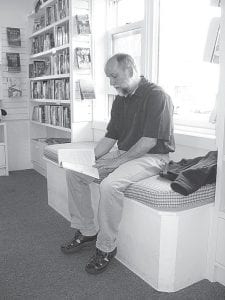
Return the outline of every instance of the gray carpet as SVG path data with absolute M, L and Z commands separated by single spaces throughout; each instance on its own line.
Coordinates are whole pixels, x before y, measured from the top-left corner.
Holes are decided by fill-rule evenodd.
M 67 221 L 47 205 L 47 196 L 46 179 L 32 170 L 10 172 L 10 177 L 0 177 L 0 300 L 11 300 L 17 299 L 70 300 L 74 299 L 81 300 L 109 300 L 113 299 L 118 300 L 146 299 L 161 300 L 225 300 L 225 287 L 217 283 L 211 283 L 206 280 L 200 282 L 178 292 L 169 294 L 157 292 L 116 260 L 113 261 L 111 268 L 104 273 L 97 276 L 89 275 L 83 270 L 87 261 L 92 254 L 93 250 L 88 250 L 68 256 L 61 253 L 59 249 L 60 244 L 71 237 L 74 234 Z

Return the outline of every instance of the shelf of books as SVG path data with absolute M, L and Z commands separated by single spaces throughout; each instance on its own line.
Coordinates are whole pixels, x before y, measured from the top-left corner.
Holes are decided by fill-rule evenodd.
M 29 26 L 30 30 L 29 37 L 29 47 L 30 55 L 29 60 L 30 96 L 30 106 L 31 134 L 32 144 L 36 141 L 40 144 L 40 140 L 56 138 L 57 142 L 60 143 L 60 139 L 65 140 L 75 141 L 77 136 L 76 123 L 79 128 L 82 122 L 92 122 L 92 103 L 95 96 L 94 87 L 92 77 L 92 42 L 90 21 L 91 11 L 91 0 L 43 0 L 37 2 L 33 12 L 29 17 Z

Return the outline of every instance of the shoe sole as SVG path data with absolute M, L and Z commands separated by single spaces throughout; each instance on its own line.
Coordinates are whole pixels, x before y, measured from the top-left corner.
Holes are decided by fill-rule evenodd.
M 96 240 L 92 241 L 89 241 L 79 245 L 80 246 L 78 246 L 74 248 L 68 249 L 61 247 L 61 251 L 65 254 L 72 254 L 78 252 L 84 248 L 89 248 L 94 245 L 95 245 L 96 241 Z
M 85 268 L 85 271 L 90 274 L 93 275 L 97 275 L 102 273 L 106 270 L 109 265 L 109 263 L 107 266 L 101 269 L 96 271 L 96 270 L 89 269 Z

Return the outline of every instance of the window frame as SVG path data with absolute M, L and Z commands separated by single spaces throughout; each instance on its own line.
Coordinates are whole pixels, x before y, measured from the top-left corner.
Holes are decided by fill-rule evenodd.
M 141 68 L 140 73 L 154 83 L 158 84 L 159 80 L 159 60 L 160 24 L 160 0 L 145 0 L 145 7 L 144 20 L 127 24 L 121 26 L 117 26 L 117 9 L 116 5 L 119 0 L 107 0 L 107 13 L 108 21 L 106 35 L 107 40 L 108 58 L 113 55 L 113 35 L 124 33 L 134 30 L 140 30 L 141 34 Z M 190 118 L 185 120 L 181 116 L 174 114 L 174 123 L 175 131 L 187 133 L 193 132 L 194 134 L 215 136 L 215 124 L 207 122 L 201 120 L 197 122 Z M 114 89 L 107 84 L 106 88 L 107 102 L 107 120 L 110 116 L 110 108 L 116 93 L 115 93 Z

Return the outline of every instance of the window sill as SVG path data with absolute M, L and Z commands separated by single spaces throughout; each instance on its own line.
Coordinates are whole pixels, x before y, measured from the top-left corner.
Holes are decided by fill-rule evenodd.
M 183 129 L 179 128 L 179 129 L 175 127 L 175 132 L 174 130 L 176 145 L 189 146 L 187 147 L 199 148 L 209 150 L 216 150 L 216 139 L 215 132 L 211 130 L 210 131 L 204 130 L 201 131 L 203 132 L 196 132 L 195 128 L 192 127 L 191 129 L 185 126 L 183 126 Z M 94 121 L 92 127 L 94 130 L 105 131 L 107 125 L 107 121 Z

